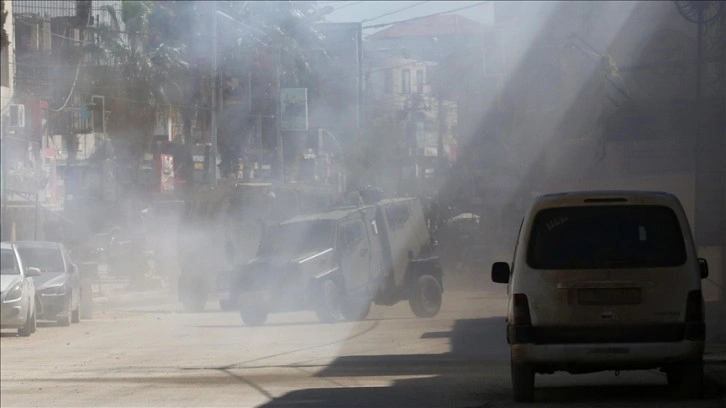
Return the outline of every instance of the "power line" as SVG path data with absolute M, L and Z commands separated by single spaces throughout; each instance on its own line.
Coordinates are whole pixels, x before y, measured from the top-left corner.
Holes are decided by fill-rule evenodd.
M 405 7 L 386 13 L 383 14 L 373 18 L 367 19 L 362 20 L 361 23 L 363 23 L 376 20 L 390 15 L 395 14 L 400 12 L 423 4 L 427 2 L 428 1 L 422 1 L 411 5 L 409 5 Z
M 444 11 L 417 17 L 392 22 L 365 26 L 361 27 L 364 29 L 379 28 L 402 23 L 413 21 L 417 20 L 446 14 L 471 8 L 480 6 L 492 2 L 490 1 L 484 1 L 474 4 Z
M 354 1 L 352 2 L 344 2 L 347 3 L 343 5 L 334 9 L 333 12 L 336 11 L 352 6 L 357 5 L 364 2 L 365 1 Z
M 71 98 L 75 89 L 79 75 L 81 65 L 82 65 L 83 58 L 81 58 L 76 69 L 76 73 L 75 76 L 74 81 L 67 97 L 63 105 L 58 109 L 50 109 L 51 111 L 58 112 L 62 111 L 67 105 Z

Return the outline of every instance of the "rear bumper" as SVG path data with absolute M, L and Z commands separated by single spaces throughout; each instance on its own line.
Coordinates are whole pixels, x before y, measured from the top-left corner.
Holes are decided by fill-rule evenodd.
M 529 363 L 548 366 L 554 370 L 582 366 L 587 366 L 603 369 L 616 369 L 660 367 L 677 362 L 688 361 L 696 361 L 701 360 L 704 352 L 704 341 L 683 340 L 678 342 L 646 343 L 584 343 L 554 344 L 511 344 L 511 358 L 514 363 Z

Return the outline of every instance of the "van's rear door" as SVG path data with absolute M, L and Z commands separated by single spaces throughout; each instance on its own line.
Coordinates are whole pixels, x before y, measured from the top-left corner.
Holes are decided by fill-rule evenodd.
M 625 325 L 671 324 L 683 321 L 688 290 L 693 281 L 687 248 L 680 219 L 670 207 L 662 205 L 636 205 L 626 203 L 619 205 L 586 205 L 542 209 L 535 215 L 527 245 L 527 273 L 532 275 L 524 279 L 533 326 L 545 327 L 578 326 L 583 327 Z M 597 334 L 604 342 L 606 336 L 618 334 L 605 331 Z

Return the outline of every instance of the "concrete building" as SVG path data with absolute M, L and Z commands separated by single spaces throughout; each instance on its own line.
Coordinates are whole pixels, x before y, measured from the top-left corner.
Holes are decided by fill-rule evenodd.
M 494 181 L 477 183 L 475 170 L 481 169 L 499 179 L 510 173 L 512 190 L 505 194 L 506 201 L 479 211 L 492 210 L 502 222 L 501 229 L 515 235 L 523 210 L 533 195 L 548 192 L 583 189 L 645 189 L 673 192 L 683 203 L 695 233 L 700 256 L 708 258 L 713 276 L 704 282 L 704 294 L 707 300 L 723 298 L 726 238 L 726 173 L 724 155 L 726 148 L 726 113 L 725 63 L 716 51 L 723 48 L 726 15 L 716 18 L 705 27 L 701 90 L 697 93 L 696 25 L 685 18 L 673 2 L 496 2 L 495 7 L 495 25 L 488 37 L 493 40 L 492 49 L 499 49 L 501 74 L 488 85 L 492 90 L 490 99 L 485 103 L 479 128 L 464 148 L 455 185 L 481 184 L 481 190 L 466 189 L 463 201 L 471 202 L 502 194 L 496 190 Z
M 440 163 L 439 159 L 443 157 L 449 162 L 456 160 L 457 120 L 457 102 L 443 99 L 437 91 L 435 77 L 438 63 L 431 61 L 403 57 L 399 50 L 373 49 L 365 53 L 364 77 L 366 116 L 366 124 L 374 131 L 390 133 L 387 139 L 393 139 L 391 145 L 395 146 L 396 162 L 398 169 L 397 186 L 387 188 L 404 193 L 404 186 L 410 187 L 408 193 L 432 194 L 436 188 L 436 178 Z

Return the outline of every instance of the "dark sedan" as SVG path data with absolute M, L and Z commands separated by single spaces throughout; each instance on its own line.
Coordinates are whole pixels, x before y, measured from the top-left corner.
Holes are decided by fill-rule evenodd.
M 37 318 L 44 320 L 54 320 L 63 326 L 68 326 L 72 323 L 79 323 L 81 316 L 81 296 L 85 295 L 81 292 L 81 277 L 77 266 L 73 263 L 69 252 L 63 244 L 55 242 L 35 241 L 20 241 L 15 243 L 23 263 L 28 266 L 40 269 L 42 275 L 34 278 L 36 293 L 40 307 L 37 313 Z

